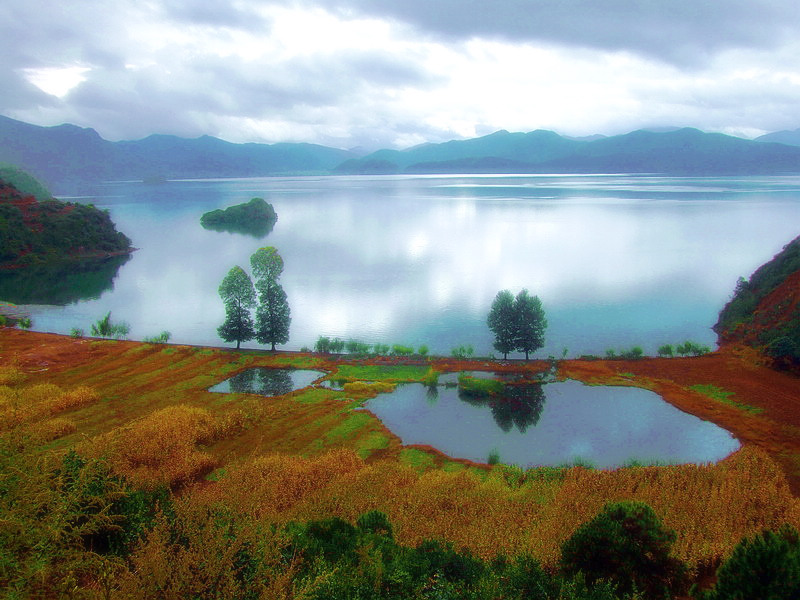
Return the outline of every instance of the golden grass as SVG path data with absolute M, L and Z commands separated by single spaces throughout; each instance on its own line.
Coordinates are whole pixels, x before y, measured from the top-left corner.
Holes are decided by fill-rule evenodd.
M 48 383 L 43 383 L 21 388 L 16 388 L 5 385 L 0 385 L 0 431 L 5 431 L 21 425 L 27 425 L 35 432 L 36 424 L 47 418 L 62 412 L 82 407 L 96 403 L 99 399 L 97 392 L 91 388 L 84 386 L 65 392 L 58 386 Z
M 216 423 L 210 414 L 204 409 L 182 405 L 175 405 L 154 412 L 132 423 L 98 436 L 79 446 L 78 451 L 92 457 L 105 457 L 115 472 L 127 478 L 135 485 L 151 488 L 161 485 L 176 486 L 209 472 L 218 464 L 207 452 L 198 449 L 198 445 L 210 443 L 217 435 Z
M 763 452 L 746 447 L 719 465 L 626 468 L 613 471 L 597 471 L 576 467 L 567 470 L 563 479 L 528 477 L 522 484 L 508 483 L 502 468 L 483 477 L 471 471 L 446 472 L 434 469 L 421 474 L 392 460 L 365 464 L 351 450 L 336 450 L 311 459 L 274 454 L 231 466 L 217 484 L 195 492 L 195 502 L 234 507 L 251 517 L 277 522 L 326 518 L 333 515 L 352 521 L 373 508 L 386 512 L 394 526 L 397 540 L 412 546 L 428 538 L 443 538 L 486 559 L 499 555 L 529 552 L 548 566 L 556 565 L 562 544 L 580 525 L 595 516 L 606 502 L 636 499 L 650 504 L 667 525 L 678 532 L 673 553 L 693 567 L 719 563 L 742 538 L 787 522 L 800 527 L 800 503 L 793 497 L 779 468 Z

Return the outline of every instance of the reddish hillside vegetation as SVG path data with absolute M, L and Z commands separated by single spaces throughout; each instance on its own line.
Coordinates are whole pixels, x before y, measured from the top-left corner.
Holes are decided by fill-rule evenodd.
M 762 350 L 781 366 L 797 366 L 800 362 L 800 237 L 790 242 L 770 261 L 755 271 L 749 280 L 740 279 L 733 297 L 721 312 L 714 329 L 721 345 L 745 344 Z

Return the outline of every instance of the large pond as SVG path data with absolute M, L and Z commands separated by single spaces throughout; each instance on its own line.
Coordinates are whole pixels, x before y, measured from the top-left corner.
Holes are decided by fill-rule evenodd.
M 316 380 L 324 376 L 325 372 L 313 370 L 289 369 L 255 367 L 243 371 L 226 380 L 211 387 L 208 391 L 223 393 L 249 393 L 267 396 L 279 396 L 309 386 Z
M 418 347 L 426 343 L 432 352 L 448 354 L 455 345 L 472 344 L 479 355 L 491 352 L 491 336 L 485 321 L 492 299 L 501 288 L 516 292 L 524 287 L 541 298 L 549 324 L 543 355 L 594 353 L 640 345 L 653 354 L 660 344 L 691 340 L 713 346 L 716 338 L 710 329 L 740 276 L 747 276 L 800 232 L 800 177 L 690 178 L 595 176 L 312 177 L 179 181 L 158 185 L 111 183 L 77 191 L 75 199 L 105 208 L 138 249 L 129 259 L 0 274 L 0 300 L 39 305 L 33 308 L 34 329 L 64 333 L 89 326 L 110 310 L 113 319 L 129 322 L 133 340 L 169 330 L 175 343 L 221 344 L 216 331 L 225 314 L 217 289 L 226 273 L 234 264 L 249 269 L 249 257 L 259 246 L 275 245 L 286 262 L 282 280 L 293 315 L 287 350 L 311 346 L 320 335 Z M 202 229 L 199 218 L 206 211 L 243 202 L 260 195 L 273 204 L 279 217 L 274 229 L 263 237 Z
M 526 467 L 544 465 L 556 466 L 585 460 L 600 468 L 613 468 L 635 461 L 644 464 L 671 464 L 715 462 L 735 451 L 740 444 L 727 430 L 676 409 L 653 392 L 631 387 L 588 386 L 576 381 L 543 384 L 507 385 L 504 397 L 479 399 L 467 397 L 454 388 L 440 386 L 432 389 L 419 384 L 400 385 L 393 393 L 380 395 L 364 404 L 405 444 L 428 444 L 452 457 L 484 462 L 494 453 L 501 462 Z

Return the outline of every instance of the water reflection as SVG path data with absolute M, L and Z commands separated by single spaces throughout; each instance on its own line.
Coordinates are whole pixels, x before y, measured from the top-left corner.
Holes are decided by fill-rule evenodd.
M 210 388 L 208 391 L 226 393 L 248 393 L 266 396 L 277 396 L 287 394 L 293 391 L 308 386 L 325 373 L 319 371 L 309 370 L 281 369 L 257 367 L 245 370 Z
M 202 223 L 203 228 L 211 231 L 243 234 L 259 239 L 265 237 L 273 231 L 275 225 L 275 221 L 266 221 L 253 219 L 249 221 L 238 223 L 210 224 Z
M 451 456 L 485 463 L 492 450 L 499 452 L 501 462 L 527 467 L 537 465 L 562 465 L 580 458 L 603 468 L 619 467 L 634 459 L 643 464 L 661 463 L 670 464 L 710 462 L 720 460 L 739 447 L 738 441 L 727 431 L 711 423 L 682 412 L 648 390 L 626 387 L 588 386 L 574 381 L 543 384 L 529 383 L 507 383 L 504 393 L 496 398 L 477 400 L 449 387 L 439 386 L 437 400 L 432 402 L 425 387 L 420 384 L 400 385 L 394 392 L 381 395 L 366 402 L 365 407 L 375 414 L 405 444 L 428 444 Z
M 105 292 L 113 289 L 114 281 L 121 266 L 131 259 L 130 254 L 108 258 L 87 260 L 65 261 L 50 264 L 30 266 L 10 271 L 0 271 L 0 296 L 3 300 L 17 304 L 32 304 L 65 305 L 83 300 L 98 299 Z

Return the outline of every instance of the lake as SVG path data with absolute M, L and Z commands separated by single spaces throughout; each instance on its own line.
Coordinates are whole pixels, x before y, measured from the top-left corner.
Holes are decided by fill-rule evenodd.
M 156 186 L 130 181 L 97 185 L 61 199 L 92 203 L 105 209 L 138 249 L 128 261 L 0 276 L 0 299 L 30 304 L 35 330 L 68 333 L 72 327 L 88 329 L 107 312 L 130 324 L 132 340 L 171 331 L 173 343 L 221 345 L 216 330 L 225 313 L 216 289 L 229 269 L 237 264 L 249 271 L 249 257 L 259 246 L 275 245 L 286 264 L 281 280 L 293 314 L 288 349 L 311 347 L 320 335 L 412 346 L 427 345 L 432 352 L 448 354 L 455 345 L 472 344 L 479 355 L 493 352 L 486 317 L 495 294 L 506 287 L 515 293 L 524 287 L 541 298 L 549 324 L 545 347 L 536 356 L 593 353 L 639 345 L 652 354 L 663 343 L 680 343 L 687 338 L 713 347 L 716 337 L 710 329 L 740 276 L 747 276 L 800 233 L 800 177 L 678 178 L 639 176 L 525 176 L 383 176 L 258 178 L 223 180 L 173 181 Z M 199 219 L 204 212 L 244 202 L 258 195 L 268 200 L 279 215 L 274 229 L 264 238 L 202 229 Z
M 428 444 L 452 457 L 487 462 L 490 453 L 497 453 L 501 462 L 527 467 L 536 466 L 558 466 L 578 460 L 589 461 L 598 468 L 616 468 L 635 460 L 642 464 L 673 464 L 717 462 L 739 448 L 739 443 L 727 430 L 676 409 L 650 390 L 615 386 L 587 386 L 575 380 L 555 383 L 508 385 L 502 396 L 494 398 L 478 398 L 463 396 L 457 389 L 440 386 L 432 391 L 421 384 L 402 384 L 393 392 L 369 400 L 364 404 L 405 444 Z

